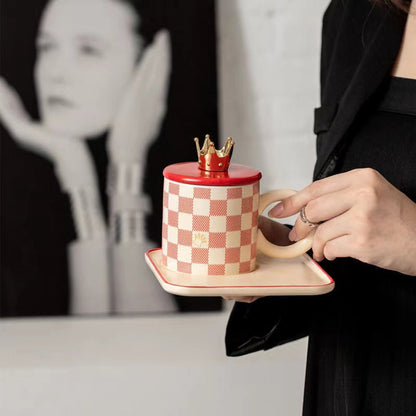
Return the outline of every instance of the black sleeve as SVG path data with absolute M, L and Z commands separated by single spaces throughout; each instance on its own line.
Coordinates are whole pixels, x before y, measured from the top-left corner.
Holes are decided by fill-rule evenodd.
M 322 21 L 321 44 L 320 69 L 321 101 L 325 90 L 327 77 L 333 60 L 333 53 L 335 49 L 335 46 L 338 40 L 338 33 L 345 9 L 345 0 L 332 0 L 325 11 Z
M 308 335 L 322 296 L 276 296 L 261 298 L 251 304 L 236 302 L 231 313 L 227 326 L 225 339 L 227 356 L 234 357 L 272 348 L 301 338 Z

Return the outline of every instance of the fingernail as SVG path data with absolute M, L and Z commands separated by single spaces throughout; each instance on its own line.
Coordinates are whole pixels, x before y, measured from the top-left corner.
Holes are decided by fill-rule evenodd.
M 283 209 L 284 208 L 282 203 L 279 203 L 269 211 L 269 217 L 277 217 L 282 213 Z
M 288 237 L 290 241 L 296 241 L 297 237 L 297 234 L 295 230 L 293 229 L 292 229 L 289 234 Z

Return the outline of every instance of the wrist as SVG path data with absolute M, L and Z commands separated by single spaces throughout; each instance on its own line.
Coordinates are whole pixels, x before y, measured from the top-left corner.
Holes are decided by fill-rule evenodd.
M 143 167 L 142 163 L 136 162 L 118 162 L 110 164 L 108 175 L 108 192 L 111 194 L 118 194 L 137 195 L 141 194 L 141 189 L 143 174 Z
M 110 224 L 111 236 L 111 241 L 116 244 L 137 243 L 144 243 L 145 239 L 144 224 L 145 222 L 144 213 L 139 211 L 127 211 L 114 212 L 111 216 Z
M 145 239 L 145 234 L 144 230 L 145 222 L 145 215 L 149 210 L 149 199 L 143 195 L 141 188 L 143 175 L 143 165 L 138 162 L 118 162 L 110 165 L 108 177 L 108 192 L 110 196 L 110 231 L 111 241 L 116 244 L 129 243 L 142 243 Z
M 86 189 L 80 188 L 72 188 L 69 192 L 74 223 L 78 239 L 81 240 L 93 240 L 93 239 L 105 237 L 106 233 L 106 227 L 98 195 Z

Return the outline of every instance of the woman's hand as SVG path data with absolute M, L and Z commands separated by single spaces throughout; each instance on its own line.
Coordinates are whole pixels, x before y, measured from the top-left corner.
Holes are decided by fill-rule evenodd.
M 18 144 L 24 148 L 47 158 L 54 164 L 62 187 L 66 190 L 70 189 L 95 187 L 96 178 L 93 169 L 91 159 L 84 142 L 76 138 L 58 136 L 44 127 L 39 123 L 32 120 L 26 111 L 19 97 L 12 87 L 8 85 L 4 79 L 0 78 L 0 119 Z
M 148 46 L 134 73 L 131 84 L 127 89 L 123 100 L 112 127 L 108 147 L 110 157 L 113 164 L 126 163 L 143 163 L 147 148 L 150 143 L 158 134 L 167 106 L 167 97 L 171 63 L 170 62 L 170 46 L 168 32 L 164 30 L 158 33 L 152 45 Z
M 296 214 L 304 205 L 306 217 L 312 222 L 321 223 L 317 228 L 312 247 L 315 260 L 320 261 L 324 259 L 333 260 L 338 257 L 351 257 L 373 265 L 407 274 L 416 276 L 416 204 L 386 180 L 383 176 L 373 169 L 366 168 L 335 175 L 313 183 L 296 194 L 284 200 L 270 211 L 270 217 L 286 217 Z M 312 230 L 298 218 L 294 227 L 289 236 L 294 241 L 301 239 Z

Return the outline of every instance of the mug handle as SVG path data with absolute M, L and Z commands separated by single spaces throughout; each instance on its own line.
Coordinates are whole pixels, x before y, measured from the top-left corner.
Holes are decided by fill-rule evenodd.
M 289 246 L 280 246 L 273 244 L 266 239 L 259 228 L 257 239 L 257 249 L 268 256 L 273 258 L 288 259 L 297 257 L 303 254 L 312 248 L 313 238 L 315 233 L 315 229 L 306 237 Z M 281 190 L 275 190 L 265 193 L 260 196 L 259 207 L 259 214 L 260 216 L 263 212 L 271 203 L 280 201 L 297 193 L 296 191 L 288 189 L 283 189 Z

